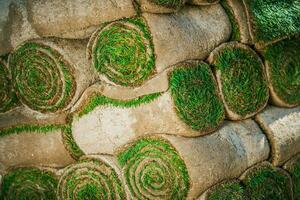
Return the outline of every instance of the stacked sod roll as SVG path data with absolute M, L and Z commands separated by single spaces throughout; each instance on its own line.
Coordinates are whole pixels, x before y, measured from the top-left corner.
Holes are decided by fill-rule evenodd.
M 214 68 L 215 73 L 224 104 L 226 109 L 227 117 L 232 120 L 239 120 L 248 118 L 253 116 L 265 107 L 269 98 L 269 94 L 264 65 L 258 55 L 252 49 L 245 45 L 235 42 L 231 42 L 223 44 L 214 50 L 209 56 L 208 60 Z
M 77 110 L 73 113 L 72 126 L 72 132 L 75 140 L 85 153 L 107 153 L 111 154 L 117 147 L 125 144 L 130 140 L 139 136 L 158 133 L 162 133 L 192 137 L 203 135 L 210 133 L 217 129 L 223 121 L 224 117 L 224 110 L 213 75 L 208 65 L 202 62 L 196 61 L 188 61 L 190 62 L 179 63 L 169 74 L 169 90 L 159 93 L 150 94 L 126 101 L 122 100 L 108 98 L 98 91 L 87 91 L 78 102 Z M 86 137 L 87 133 L 91 137 Z M 112 145 L 110 141 L 115 141 Z M 97 137 L 97 143 L 94 142 Z M 100 120 L 95 121 L 96 118 Z
M 87 55 L 92 59 L 93 67 L 97 69 L 104 77 L 100 80 L 127 87 L 135 87 L 141 85 L 147 80 L 162 72 L 171 66 L 183 61 L 193 59 L 203 59 L 217 46 L 228 39 L 230 34 L 230 23 L 224 11 L 219 4 L 201 8 L 188 6 L 175 14 L 163 15 L 144 13 L 141 17 L 124 19 L 117 21 L 103 24 L 93 35 L 90 40 Z M 209 24 L 215 24 L 209 29 L 207 28 Z M 202 19 L 200 22 L 198 18 Z
M 295 39 L 293 40 L 285 40 L 281 41 L 269 46 L 263 50 L 263 56 L 264 56 L 267 75 L 270 91 L 272 103 L 277 106 L 284 107 L 294 107 L 300 105 L 300 56 L 299 58 L 300 50 L 300 41 Z
M 289 172 L 292 178 L 293 183 L 294 197 L 295 200 L 299 200 L 300 198 L 300 154 L 297 155 L 291 159 L 286 163 L 285 162 L 284 169 L 285 169 Z
M 43 169 L 35 168 L 18 168 L 11 171 L 4 175 L 2 182 L 3 182 L 0 189 L 0 198 L 5 200 L 28 199 L 37 200 L 42 199 L 49 200 L 53 200 L 57 199 L 56 196 L 56 190 L 58 182 L 57 177 L 51 172 Z

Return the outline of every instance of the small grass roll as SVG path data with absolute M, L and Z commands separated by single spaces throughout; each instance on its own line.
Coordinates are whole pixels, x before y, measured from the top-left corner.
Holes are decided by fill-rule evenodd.
M 213 51 L 209 57 L 208 60 L 214 68 L 218 83 L 225 106 L 228 118 L 232 120 L 239 120 L 248 118 L 256 114 L 266 106 L 269 98 L 269 93 L 264 65 L 258 55 L 250 48 L 245 45 L 235 42 L 231 42 L 222 45 Z

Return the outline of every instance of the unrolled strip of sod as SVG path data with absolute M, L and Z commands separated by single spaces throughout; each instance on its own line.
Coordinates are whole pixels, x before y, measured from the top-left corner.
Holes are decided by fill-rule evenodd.
M 38 200 L 42 199 L 47 200 L 56 200 L 56 188 L 58 183 L 57 179 L 53 173 L 48 171 L 35 168 L 19 168 L 14 170 L 13 170 L 4 175 L 1 186 L 0 191 L 0 199 L 7 200 Z
M 300 32 L 300 22 L 299 18 L 300 14 L 300 0 L 283 0 L 279 1 L 269 0 L 243 0 L 248 18 L 248 22 L 250 30 L 250 34 L 254 43 L 255 43 L 256 47 L 260 49 L 269 44 L 291 36 L 298 35 Z
M 76 155 L 76 149 L 71 148 L 75 146 L 70 137 L 65 139 L 69 135 L 64 135 L 63 128 L 61 127 L 51 125 L 45 126 L 37 126 L 23 126 L 16 128 L 7 129 L 0 131 L 0 146 L 1 144 L 0 153 L 0 171 L 4 171 L 12 167 L 19 166 L 40 166 L 59 167 L 63 167 L 75 161 L 70 155 Z M 67 151 L 67 147 L 70 152 Z
M 100 92 L 94 91 L 84 94 L 78 102 L 77 110 L 73 114 L 72 129 L 75 140 L 84 152 L 88 154 L 93 153 L 112 153 L 116 147 L 125 144 L 130 140 L 142 135 L 157 133 L 165 133 L 190 137 L 194 137 L 210 133 L 217 129 L 223 121 L 225 113 L 221 99 L 219 96 L 217 86 L 212 73 L 208 65 L 202 62 L 194 61 L 177 64 L 175 68 L 169 75 L 169 85 L 170 89 L 166 92 L 150 94 L 133 99 L 125 100 L 112 99 L 105 96 Z M 87 133 L 90 137 L 86 137 Z
M 229 20 L 225 12 L 219 4 L 211 6 L 203 7 L 195 7 L 187 6 L 178 13 L 168 15 L 144 13 L 141 18 L 134 18 L 124 19 L 102 25 L 93 35 L 90 40 L 88 47 L 88 56 L 93 60 L 93 67 L 109 81 L 119 85 L 134 87 L 141 85 L 146 80 L 158 73 L 160 73 L 169 67 L 183 61 L 191 59 L 204 59 L 217 46 L 229 38 L 231 29 Z
M 265 107 L 269 98 L 269 92 L 263 63 L 257 54 L 250 48 L 237 42 L 232 42 L 223 44 L 214 50 L 209 57 L 208 60 L 214 68 L 217 80 L 225 106 L 227 113 L 227 117 L 232 120 L 239 120 L 248 118 L 253 116 Z
M 294 194 L 294 199 L 296 200 L 300 200 L 300 154 L 298 154 L 298 155 L 294 157 L 290 160 L 284 165 L 284 169 L 286 169 L 290 174 L 292 178 Z
M 0 58 L 0 113 L 6 112 L 7 111 L 11 109 L 16 105 L 17 101 L 18 101 L 15 92 L 14 94 L 13 86 L 11 78 L 11 75 L 8 69 L 6 62 Z
M 135 140 L 120 148 L 116 152 L 119 163 L 122 168 L 123 175 L 128 189 L 131 195 L 136 199 L 167 199 L 196 199 L 201 194 L 212 186 L 223 180 L 239 177 L 242 172 L 252 165 L 268 158 L 269 149 L 266 138 L 253 121 L 248 120 L 240 123 L 229 122 L 218 131 L 211 135 L 201 137 L 193 138 L 180 137 L 168 135 L 160 135 L 145 137 Z
M 291 109 L 286 109 L 269 106 L 264 111 L 260 113 L 256 116 L 256 120 L 264 130 L 270 142 L 272 149 L 271 160 L 273 165 L 277 166 L 281 166 L 288 160 L 298 153 L 300 153 L 300 107 L 295 108 Z
M 51 36 L 67 38 L 87 38 L 96 30 L 98 25 L 104 22 L 117 20 L 126 17 L 131 17 L 136 14 L 131 0 L 103 0 L 99 1 L 89 0 L 84 1 L 78 0 L 50 0 L 46 2 L 39 0 L 29 0 L 27 3 L 28 17 L 29 21 L 40 36 Z
M 101 156 L 99 157 L 84 157 L 77 163 L 69 166 L 63 169 L 61 177 L 59 181 L 57 192 L 58 199 L 65 200 L 69 200 L 100 199 L 111 199 L 120 200 L 127 199 L 126 196 L 123 184 L 121 183 L 120 176 L 120 170 L 115 163 L 114 159 L 108 156 Z
M 242 183 L 245 185 L 246 191 L 249 196 L 251 200 L 289 200 L 293 199 L 292 180 L 288 173 L 282 169 L 273 167 L 269 162 L 263 162 L 247 170 L 241 177 Z
M 269 46 L 263 50 L 263 52 L 269 85 L 271 96 L 272 104 L 283 107 L 292 107 L 300 105 L 300 56 L 299 58 L 300 50 L 300 40 L 284 40 Z
M 245 189 L 238 180 L 227 180 L 217 184 L 208 190 L 197 199 L 200 200 L 248 200 L 249 198 L 247 194 L 246 193 Z
M 19 46 L 9 57 L 9 67 L 12 71 L 12 75 L 16 92 L 22 103 L 34 110 L 44 113 L 64 111 L 70 107 L 79 97 L 82 93 L 95 79 L 95 73 L 89 62 L 85 58 L 85 41 L 75 40 L 47 39 L 43 40 L 36 40 L 28 41 Z
M 253 44 L 252 39 L 250 35 L 249 27 L 247 21 L 247 17 L 245 8 L 243 2 L 240 0 L 222 0 L 221 3 L 229 17 L 232 27 L 232 31 L 231 40 L 236 41 L 247 44 Z

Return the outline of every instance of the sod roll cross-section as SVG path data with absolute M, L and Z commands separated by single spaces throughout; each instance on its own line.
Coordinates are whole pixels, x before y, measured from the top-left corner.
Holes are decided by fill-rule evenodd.
M 105 162 L 99 159 L 91 158 L 82 158 L 79 163 L 71 165 L 64 169 L 63 173 L 60 179 L 58 189 L 57 191 L 58 199 L 65 200 L 69 200 L 100 199 L 109 199 L 122 200 L 126 198 L 123 186 L 117 174 L 114 169 Z
M 203 199 L 210 200 L 248 200 L 244 187 L 237 181 L 227 181 L 219 184 L 218 184 L 212 188 L 207 191 L 206 198 Z
M 124 176 L 128 187 L 134 199 L 167 199 L 174 200 L 176 199 L 181 200 L 186 198 L 190 185 L 188 173 L 184 162 L 170 143 L 165 140 L 158 138 L 151 137 L 138 140 L 124 148 L 118 155 L 118 159 L 119 163 L 123 169 Z
M 20 168 L 10 172 L 3 177 L 3 182 L 1 188 L 0 199 L 7 200 L 54 200 L 56 199 L 56 193 L 55 193 L 58 181 L 56 179 L 50 172 L 40 170 L 36 168 Z
M 258 55 L 251 49 L 245 45 L 234 42 L 230 42 L 222 45 L 213 51 L 208 59 L 210 63 L 214 66 L 218 83 L 223 99 L 227 113 L 228 119 L 237 120 L 248 118 L 252 116 L 264 108 L 269 98 L 269 94 L 266 76 L 264 66 Z
M 93 65 L 99 72 L 106 75 L 108 79 L 122 86 L 136 86 L 141 84 L 155 72 L 155 66 L 152 39 L 145 22 L 142 18 L 135 18 L 131 19 L 125 19 L 103 25 L 99 30 L 95 32 L 90 42 L 93 44 L 92 53 Z
M 64 109 L 71 101 L 76 89 L 76 83 L 73 74 L 73 69 L 60 53 L 49 46 L 36 42 L 26 42 L 15 50 L 11 55 L 9 59 L 9 66 L 12 71 L 13 80 L 17 95 L 22 102 L 32 109 L 42 112 L 55 112 Z

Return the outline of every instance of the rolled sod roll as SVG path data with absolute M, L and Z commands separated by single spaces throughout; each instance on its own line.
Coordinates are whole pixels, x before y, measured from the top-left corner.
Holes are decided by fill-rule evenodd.
M 43 113 L 47 113 L 60 112 L 69 109 L 71 105 L 75 103 L 79 97 L 88 86 L 95 81 L 96 73 L 85 57 L 85 41 L 77 40 L 46 39 L 44 40 L 34 40 L 25 42 L 12 52 L 9 58 L 9 67 L 12 71 L 12 75 L 16 92 L 21 102 L 33 110 Z
M 8 169 L 12 167 L 21 166 L 36 166 L 59 167 L 63 167 L 75 161 L 65 147 L 70 144 L 64 142 L 63 137 L 62 128 L 50 125 L 46 126 L 35 126 L 24 126 L 16 128 L 7 129 L 0 132 L 0 172 Z
M 269 46 L 263 50 L 263 52 L 269 85 L 272 103 L 275 105 L 283 107 L 292 107 L 300 105 L 300 74 L 299 76 L 300 68 L 300 56 L 299 58 L 300 50 L 300 40 L 284 40 Z
M 40 36 L 52 36 L 66 38 L 87 38 L 96 30 L 98 25 L 102 23 L 136 15 L 133 4 L 131 0 L 99 0 L 101 1 L 93 0 L 67 0 L 63 1 L 57 0 L 51 0 L 46 2 L 42 0 L 28 0 L 27 6 L 28 12 L 28 17 L 29 21 Z
M 17 104 L 18 100 L 15 93 L 13 89 L 13 84 L 11 79 L 11 75 L 9 70 L 5 61 L 0 58 L 0 113 L 3 113 L 13 108 Z
M 264 66 L 259 56 L 250 48 L 237 42 L 229 42 L 221 45 L 212 52 L 208 58 L 209 63 L 213 66 L 218 84 L 225 107 L 228 119 L 237 120 L 245 119 L 253 116 L 265 107 L 269 98 L 269 92 L 265 72 Z
M 193 59 L 204 59 L 217 46 L 229 38 L 231 29 L 229 20 L 225 12 L 219 4 L 211 6 L 203 7 L 197 7 L 187 6 L 176 14 L 164 15 L 144 13 L 141 18 L 133 18 L 121 20 L 102 25 L 93 35 L 89 42 L 87 54 L 92 59 L 93 65 L 99 73 L 103 75 L 102 80 L 124 86 L 136 87 L 141 85 L 153 76 L 162 72 L 169 67 L 183 61 Z
M 238 180 L 227 180 L 217 184 L 208 190 L 197 199 L 200 200 L 245 200 L 249 199 L 248 195 L 246 193 L 245 189 Z
M 217 86 L 212 73 L 208 65 L 202 62 L 194 61 L 191 61 L 178 64 L 174 70 L 169 75 L 169 90 L 165 92 L 148 94 L 134 99 L 126 100 L 112 99 L 105 96 L 99 91 L 93 91 L 84 94 L 78 102 L 77 110 L 72 114 L 73 118 L 72 122 L 72 132 L 75 140 L 83 151 L 88 154 L 99 153 L 105 153 L 112 154 L 115 148 L 126 143 L 131 139 L 144 135 L 156 133 L 163 133 L 193 137 L 207 134 L 212 132 L 218 128 L 223 121 L 225 113 L 221 99 L 218 93 Z M 89 137 L 85 137 L 88 133 Z
M 115 163 L 116 163 L 113 158 L 106 156 L 100 156 L 100 158 L 94 157 L 85 157 L 81 158 L 79 162 L 75 164 L 70 165 L 63 170 L 60 178 L 57 191 L 57 195 L 58 199 L 65 200 L 70 200 L 77 199 L 75 200 L 94 199 L 112 199 L 119 200 L 127 199 L 123 184 L 120 179 L 120 170 Z
M 238 177 L 249 167 L 268 158 L 269 148 L 266 138 L 255 123 L 251 120 L 247 120 L 240 123 L 229 122 L 218 131 L 211 135 L 194 138 L 188 138 L 168 135 L 150 136 L 141 138 L 131 142 L 126 145 L 119 148 L 116 152 L 119 164 L 122 168 L 123 175 L 126 182 L 126 186 L 130 192 L 131 196 L 135 199 L 196 199 L 201 194 L 215 184 L 223 180 Z
M 56 200 L 56 189 L 58 182 L 57 177 L 51 172 L 43 169 L 35 168 L 18 168 L 11 171 L 4 175 L 1 186 L 0 191 L 0 198 L 6 200 L 15 200 L 28 199 L 37 200 L 41 199 L 46 200 Z
M 280 166 L 292 157 L 298 153 L 300 153 L 300 107 L 292 109 L 285 109 L 268 106 L 264 111 L 260 113 L 256 116 L 256 120 L 264 130 L 270 142 L 272 148 L 272 152 L 271 156 L 272 164 L 276 166 Z
M 256 47 L 260 49 L 267 45 L 280 40 L 296 35 L 300 34 L 300 22 L 299 18 L 300 14 L 300 0 L 283 0 L 279 1 L 267 0 L 243 0 L 246 9 L 246 13 L 248 17 L 248 22 L 250 30 L 250 34 L 254 42 Z
M 294 157 L 286 163 L 285 162 L 284 169 L 285 169 L 289 172 L 292 178 L 293 185 L 294 197 L 295 200 L 299 200 L 300 198 L 300 154 L 298 154 L 298 155 Z
M 279 168 L 275 168 L 269 162 L 264 162 L 248 169 L 240 178 L 246 189 L 247 194 L 249 195 L 250 199 L 269 200 L 292 200 L 293 196 L 292 183 L 291 178 L 287 172 Z
M 224 8 L 231 22 L 232 27 L 232 31 L 231 40 L 236 41 L 247 44 L 253 44 L 252 37 L 251 39 L 249 28 L 247 21 L 247 17 L 245 8 L 242 0 L 221 0 L 221 4 Z

